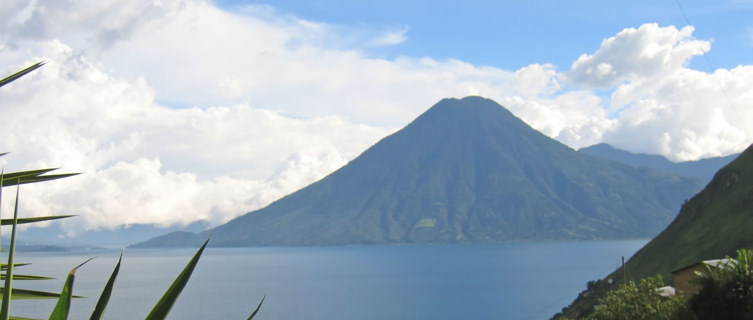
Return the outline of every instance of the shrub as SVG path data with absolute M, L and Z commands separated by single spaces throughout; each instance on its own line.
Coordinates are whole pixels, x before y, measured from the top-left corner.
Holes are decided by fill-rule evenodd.
M 697 273 L 699 277 L 697 284 L 702 287 L 698 294 L 691 298 L 690 303 L 692 309 L 700 319 L 753 319 L 753 264 L 753 252 L 740 248 L 737 252 L 737 258 L 733 259 L 728 256 L 717 266 L 711 266 L 707 265 L 703 271 Z
M 683 298 L 679 296 L 664 297 L 659 294 L 658 289 L 665 286 L 660 275 L 655 278 L 648 278 L 641 280 L 638 285 L 631 281 L 622 285 L 618 289 L 608 292 L 606 297 L 599 299 L 598 304 L 595 308 L 593 313 L 585 318 L 589 320 L 634 320 L 693 319 L 693 315 L 689 311 Z

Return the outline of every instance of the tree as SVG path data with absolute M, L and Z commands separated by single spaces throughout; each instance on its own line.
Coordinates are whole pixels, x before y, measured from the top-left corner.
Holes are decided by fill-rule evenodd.
M 638 285 L 631 281 L 622 285 L 617 289 L 609 292 L 606 297 L 600 299 L 592 314 L 587 317 L 588 320 L 650 320 L 673 319 L 694 319 L 693 315 L 689 311 L 683 298 L 679 296 L 675 296 L 665 297 L 660 295 L 658 289 L 664 286 L 663 280 L 660 275 L 655 278 L 651 278 L 642 279 Z
M 699 277 L 697 284 L 702 287 L 698 294 L 691 298 L 690 303 L 691 308 L 701 320 L 708 319 L 753 319 L 753 264 L 753 252 L 740 248 L 737 252 L 737 258 L 733 259 L 728 256 L 715 266 L 706 265 L 703 272 L 696 272 Z

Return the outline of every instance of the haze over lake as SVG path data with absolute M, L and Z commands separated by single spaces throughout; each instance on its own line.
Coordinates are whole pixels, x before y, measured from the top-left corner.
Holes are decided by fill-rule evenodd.
M 645 244 L 646 240 L 621 241 L 546 242 L 452 245 L 229 248 L 208 248 L 170 315 L 169 319 L 245 319 L 266 293 L 267 299 L 259 314 L 260 319 L 547 319 L 566 305 L 586 286 L 587 281 L 603 277 L 619 266 L 621 257 L 628 257 Z M 130 249 L 126 251 L 112 299 L 105 314 L 106 319 L 137 319 L 145 316 L 190 258 L 195 249 Z M 57 280 L 16 282 L 19 288 L 59 290 L 69 269 L 92 256 L 98 257 L 78 270 L 73 292 L 88 298 L 73 300 L 71 319 L 87 319 L 117 259 L 118 252 L 109 252 L 19 253 L 18 261 L 33 263 L 22 268 L 25 273 L 53 276 Z M 55 301 L 16 301 L 12 305 L 13 314 L 46 319 Z

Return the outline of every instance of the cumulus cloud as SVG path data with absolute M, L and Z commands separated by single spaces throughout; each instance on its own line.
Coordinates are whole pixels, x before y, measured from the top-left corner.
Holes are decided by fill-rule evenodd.
M 513 71 L 451 59 L 439 61 L 430 57 L 369 58 L 369 43 L 349 46 L 348 35 L 327 24 L 281 15 L 267 7 L 247 6 L 239 13 L 226 12 L 205 1 L 193 0 L 127 3 L 98 1 L 59 2 L 40 0 L 30 2 L 10 1 L 0 6 L 0 18 L 10 22 L 0 26 L 0 65 L 6 74 L 44 58 L 48 65 L 0 91 L 6 125 L 0 127 L 0 151 L 14 152 L 0 160 L 10 170 L 62 166 L 64 171 L 85 173 L 59 182 L 24 187 L 22 206 L 35 215 L 65 213 L 81 214 L 86 229 L 109 228 L 132 223 L 185 224 L 201 219 L 216 224 L 267 204 L 329 174 L 387 134 L 395 131 L 442 98 L 481 95 L 497 100 L 535 128 L 575 149 L 604 141 L 632 151 L 659 153 L 675 159 L 692 159 L 741 151 L 753 138 L 744 119 L 751 119 L 753 72 L 751 65 L 705 73 L 687 68 L 689 60 L 711 49 L 708 41 L 692 39 L 693 27 L 679 28 L 649 24 L 625 30 L 604 41 L 598 51 L 583 55 L 566 72 L 551 64 L 535 63 Z M 369 36 L 381 45 L 394 45 L 406 40 L 407 28 Z M 69 232 L 81 227 L 70 222 Z
M 257 109 L 248 104 L 176 109 L 162 106 L 155 102 L 155 90 L 142 79 L 131 82 L 110 76 L 78 52 L 57 41 L 26 44 L 49 61 L 44 67 L 0 91 L 0 100 L 8 104 L 3 117 L 9 123 L 0 130 L 5 139 L 0 144 L 0 148 L 14 152 L 2 159 L 8 171 L 61 166 L 68 172 L 82 172 L 82 175 L 52 183 L 23 187 L 22 211 L 35 215 L 51 214 L 63 212 L 83 216 L 74 223 L 63 222 L 71 230 L 80 229 L 82 220 L 85 229 L 114 228 L 122 224 L 153 223 L 164 226 L 204 220 L 217 224 L 264 205 L 317 180 L 339 167 L 392 130 L 352 123 L 335 116 L 296 119 L 284 116 L 276 111 Z
M 605 135 L 604 139 L 622 147 L 635 150 L 646 150 L 667 155 L 676 160 L 692 160 L 704 157 L 721 156 L 740 151 L 750 143 L 753 133 L 747 119 L 753 118 L 750 106 L 753 93 L 744 88 L 753 84 L 753 66 L 740 66 L 730 70 L 720 69 L 711 74 L 688 69 L 681 69 L 666 75 L 661 80 L 651 81 L 635 81 L 617 88 L 613 95 L 613 99 L 622 109 L 619 118 L 619 125 Z
M 619 147 L 635 151 L 662 154 L 674 160 L 693 160 L 704 157 L 721 156 L 740 151 L 752 141 L 753 136 L 744 119 L 751 119 L 753 115 L 749 109 L 751 93 L 742 88 L 753 84 L 751 66 L 740 66 L 730 70 L 719 69 L 710 74 L 688 68 L 689 60 L 710 50 L 710 42 L 692 39 L 693 28 L 688 26 L 679 30 L 672 26 L 662 27 L 655 24 L 646 24 L 636 29 L 625 29 L 615 36 L 603 41 L 601 47 L 595 53 L 582 55 L 562 77 L 571 85 L 611 90 L 610 104 L 603 106 L 610 111 L 609 117 L 615 120 L 607 130 L 603 131 L 600 139 Z
M 87 6 L 85 2 L 59 3 L 40 1 L 13 9 L 24 11 L 10 27 L 0 60 L 9 72 L 44 58 L 48 65 L 0 92 L 9 125 L 0 129 L 6 138 L 0 147 L 15 153 L 1 160 L 11 169 L 61 166 L 67 171 L 86 173 L 80 176 L 48 185 L 30 187 L 24 192 L 36 200 L 21 205 L 38 215 L 61 210 L 82 215 L 86 228 L 109 228 L 132 223 L 184 224 L 200 219 L 216 224 L 264 205 L 328 174 L 407 121 L 449 93 L 460 97 L 472 92 L 500 92 L 489 80 L 507 76 L 511 73 L 492 68 L 480 69 L 464 62 L 406 58 L 394 61 L 365 58 L 358 50 L 337 50 L 321 46 L 326 26 L 290 18 L 270 19 L 266 13 L 260 17 L 227 13 L 199 0 L 122 8 L 120 3 Z M 55 10 L 60 11 L 60 20 L 52 18 Z
M 689 25 L 679 30 L 672 26 L 668 27 L 661 27 L 657 24 L 645 24 L 638 28 L 628 28 L 603 41 L 598 51 L 591 55 L 583 54 L 573 63 L 571 69 L 566 75 L 567 79 L 574 84 L 601 89 L 608 89 L 627 81 L 652 77 L 661 75 L 672 70 L 676 70 L 686 65 L 692 57 L 700 55 L 710 50 L 710 42 L 690 39 L 694 28 Z
M 550 98 L 524 98 L 517 96 L 502 98 L 501 102 L 510 108 L 513 112 L 530 125 L 545 134 L 576 149 L 601 142 L 602 136 L 615 125 L 615 120 L 608 119 L 607 113 L 602 106 L 600 97 L 589 92 L 581 91 L 573 91 Z
M 15 46 L 14 39 L 60 39 L 81 44 L 85 41 L 90 43 L 99 48 L 107 48 L 118 41 L 128 39 L 136 28 L 162 16 L 181 5 L 179 1 L 154 2 L 140 1 L 115 1 L 111 0 L 97 1 L 65 1 L 45 0 L 23 1 L 9 0 L 0 7 L 0 17 L 9 23 L 0 25 L 0 31 L 10 39 L 9 44 Z
M 532 64 L 515 71 L 514 75 L 514 79 L 516 86 L 518 92 L 524 96 L 529 97 L 537 97 L 541 95 L 550 95 L 555 93 L 560 90 L 559 76 L 554 65 L 550 64 Z

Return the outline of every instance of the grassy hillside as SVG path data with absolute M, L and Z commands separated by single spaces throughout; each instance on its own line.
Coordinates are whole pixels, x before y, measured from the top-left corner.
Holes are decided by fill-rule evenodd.
M 630 278 L 635 280 L 659 274 L 670 280 L 670 271 L 704 260 L 721 258 L 727 255 L 734 255 L 737 248 L 753 248 L 753 145 L 736 159 L 719 171 L 705 189 L 684 204 L 679 214 L 669 226 L 630 259 L 625 266 Z M 580 295 L 572 305 L 565 310 L 565 315 L 572 318 L 590 310 L 598 297 L 603 295 L 609 287 L 608 281 L 591 283 L 590 289 Z M 623 278 L 623 270 L 617 270 L 606 278 L 611 279 L 613 283 L 621 283 Z

